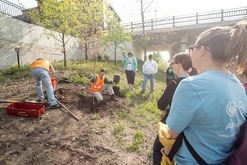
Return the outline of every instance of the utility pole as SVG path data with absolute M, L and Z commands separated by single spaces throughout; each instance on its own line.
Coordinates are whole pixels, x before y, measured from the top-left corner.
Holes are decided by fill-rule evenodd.
M 146 57 L 147 48 L 146 43 L 146 35 L 145 30 L 145 26 L 144 22 L 145 24 L 144 20 L 145 22 L 144 17 L 144 13 L 145 11 L 143 9 L 143 0 L 141 0 L 141 11 L 142 25 L 143 39 L 144 39 L 142 45 L 143 43 L 144 55 L 144 60 L 145 62 L 147 58 Z
M 156 30 L 157 28 L 157 10 L 155 8 L 155 20 Z
M 141 44 L 143 44 L 144 54 L 144 58 L 145 62 L 147 58 L 146 56 L 147 50 L 147 41 L 145 29 L 145 23 L 144 14 L 145 12 L 148 8 L 154 1 L 154 0 L 151 1 L 145 9 L 144 10 L 143 4 L 143 0 L 140 0 L 141 4 L 141 12 L 142 24 L 143 40 L 144 38 L 143 42 L 145 42 Z

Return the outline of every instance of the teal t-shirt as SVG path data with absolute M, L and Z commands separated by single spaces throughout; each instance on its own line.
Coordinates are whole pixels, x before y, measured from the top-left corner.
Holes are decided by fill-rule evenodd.
M 174 95 L 169 116 L 166 121 L 169 127 L 175 132 L 179 133 L 183 131 L 188 140 L 197 153 L 209 164 L 223 164 L 230 153 L 235 141 L 236 141 L 239 130 L 239 126 L 244 122 L 247 115 L 247 98 L 243 87 L 236 77 L 231 74 L 214 71 L 209 71 L 195 76 L 189 77 L 181 81 Z M 197 164 L 196 160 L 192 156 L 184 142 L 176 154 L 175 159 L 178 165 L 182 164 L 187 165 Z

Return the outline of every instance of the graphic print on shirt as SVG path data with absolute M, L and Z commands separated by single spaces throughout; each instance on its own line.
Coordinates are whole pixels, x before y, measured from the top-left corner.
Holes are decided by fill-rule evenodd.
M 231 102 L 227 105 L 226 110 L 227 114 L 232 117 L 236 115 L 237 111 L 237 107 L 238 108 L 236 104 L 233 102 Z
M 231 117 L 237 117 L 236 115 L 239 113 L 243 115 L 245 114 L 247 110 L 246 109 L 244 103 L 241 101 L 240 100 L 238 104 L 234 102 L 229 102 L 227 106 L 226 107 L 226 113 Z M 225 130 L 234 129 L 234 131 L 228 131 L 232 133 L 230 134 L 218 134 L 218 137 L 225 138 L 229 138 L 234 136 L 239 133 L 239 128 L 242 124 L 245 121 L 240 120 L 236 120 L 239 122 L 230 122 L 226 125 Z

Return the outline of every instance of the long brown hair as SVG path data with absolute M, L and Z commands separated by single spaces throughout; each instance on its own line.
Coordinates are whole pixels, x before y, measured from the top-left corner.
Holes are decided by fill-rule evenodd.
M 176 63 L 180 63 L 184 70 L 187 71 L 190 76 L 192 76 L 198 74 L 197 68 L 196 70 L 192 65 L 192 62 L 190 54 L 185 52 L 183 52 L 176 54 L 173 58 L 174 62 Z
M 247 63 L 247 21 L 240 21 L 242 22 L 238 22 L 235 26 L 231 27 L 227 26 L 223 27 L 214 27 L 207 30 L 200 34 L 200 35 L 197 40 L 196 45 L 201 46 L 203 46 L 210 51 L 214 60 L 226 63 L 234 63 L 237 72 L 241 73 L 246 69 Z

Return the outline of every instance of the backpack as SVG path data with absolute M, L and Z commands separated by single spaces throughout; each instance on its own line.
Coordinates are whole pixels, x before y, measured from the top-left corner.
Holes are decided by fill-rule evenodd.
M 228 165 L 243 165 L 247 163 L 247 154 L 246 156 L 247 150 L 247 121 L 245 121 L 245 123 L 241 126 L 240 131 L 240 136 L 235 146 L 235 148 L 231 155 L 228 158 Z

